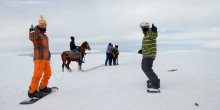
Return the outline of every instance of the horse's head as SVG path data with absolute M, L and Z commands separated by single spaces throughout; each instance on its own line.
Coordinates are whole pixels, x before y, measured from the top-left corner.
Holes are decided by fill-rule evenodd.
M 86 49 L 91 50 L 91 49 L 87 41 L 83 42 L 83 44 L 81 46 L 81 47 Z

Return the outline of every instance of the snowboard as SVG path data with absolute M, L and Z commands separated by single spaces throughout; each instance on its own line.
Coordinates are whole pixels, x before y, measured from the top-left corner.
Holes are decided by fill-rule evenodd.
M 153 90 L 147 89 L 147 92 L 150 93 L 160 93 L 161 92 L 160 89 L 156 89 L 152 91 Z
M 58 87 L 51 87 L 52 89 L 51 93 L 44 94 L 41 98 L 30 98 L 25 100 L 19 103 L 22 105 L 31 104 L 33 104 L 46 96 L 51 94 L 57 91 L 58 89 Z

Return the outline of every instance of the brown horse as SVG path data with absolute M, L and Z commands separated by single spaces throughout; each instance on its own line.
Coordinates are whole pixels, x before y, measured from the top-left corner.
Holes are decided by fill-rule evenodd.
M 61 54 L 62 62 L 63 60 L 62 69 L 63 73 L 64 71 L 64 66 L 71 72 L 72 71 L 70 67 L 69 66 L 71 62 L 71 61 L 75 61 L 78 62 L 78 68 L 81 72 L 82 70 L 82 66 L 81 68 L 82 64 L 81 62 L 80 64 L 80 58 L 75 54 L 71 54 L 74 52 L 69 51 L 65 51 Z M 88 43 L 86 41 L 84 42 L 83 42 L 79 49 L 82 55 L 82 57 L 83 59 L 86 53 L 85 52 L 86 49 L 91 50 L 91 49 Z
M 116 47 L 114 47 L 112 51 L 113 57 L 113 65 L 118 65 L 118 57 L 119 53 L 118 46 L 117 44 Z

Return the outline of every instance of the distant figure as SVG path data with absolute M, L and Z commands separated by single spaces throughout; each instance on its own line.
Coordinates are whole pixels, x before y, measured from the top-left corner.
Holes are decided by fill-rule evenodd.
M 159 87 L 160 89 L 160 80 L 156 74 L 153 70 L 152 68 L 153 66 L 153 62 L 155 59 L 156 58 L 157 46 L 156 40 L 158 35 L 157 31 L 157 27 L 153 26 L 155 25 L 153 23 L 151 29 L 149 23 L 145 22 L 144 22 L 140 24 L 140 26 L 143 32 L 144 36 L 142 42 L 142 49 L 137 52 L 140 53 L 141 53 L 143 57 L 142 60 L 142 64 L 141 64 L 143 72 L 145 73 L 149 80 L 147 82 L 147 91 L 150 92 L 156 92 L 156 93 L 160 92 Z
M 113 54 L 113 65 L 118 65 L 118 56 L 119 54 L 118 45 L 114 45 L 116 46 L 114 47 L 112 52 Z
M 79 46 L 76 46 L 75 43 L 75 39 L 72 35 L 71 37 L 70 48 L 70 50 L 76 54 L 80 59 L 80 63 L 84 63 L 83 59 L 82 58 L 82 54 L 78 49 Z
M 110 42 L 107 47 L 106 54 L 106 58 L 105 65 L 106 67 L 108 62 L 109 62 L 109 66 L 113 65 L 112 64 L 112 60 L 113 56 L 112 54 L 113 46 Z

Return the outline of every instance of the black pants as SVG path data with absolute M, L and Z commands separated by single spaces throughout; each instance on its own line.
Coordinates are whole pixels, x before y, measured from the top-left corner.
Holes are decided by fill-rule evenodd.
M 112 59 L 113 55 L 109 53 L 106 53 L 106 58 L 105 65 L 107 66 L 108 61 L 109 63 L 110 67 L 112 64 Z
M 159 81 L 158 77 L 154 71 L 153 72 L 152 66 L 153 68 L 153 63 L 154 59 L 152 58 L 143 58 L 142 61 L 142 66 L 141 64 L 142 68 L 142 69 L 148 78 L 151 83 L 155 86 L 159 86 L 160 81 Z

